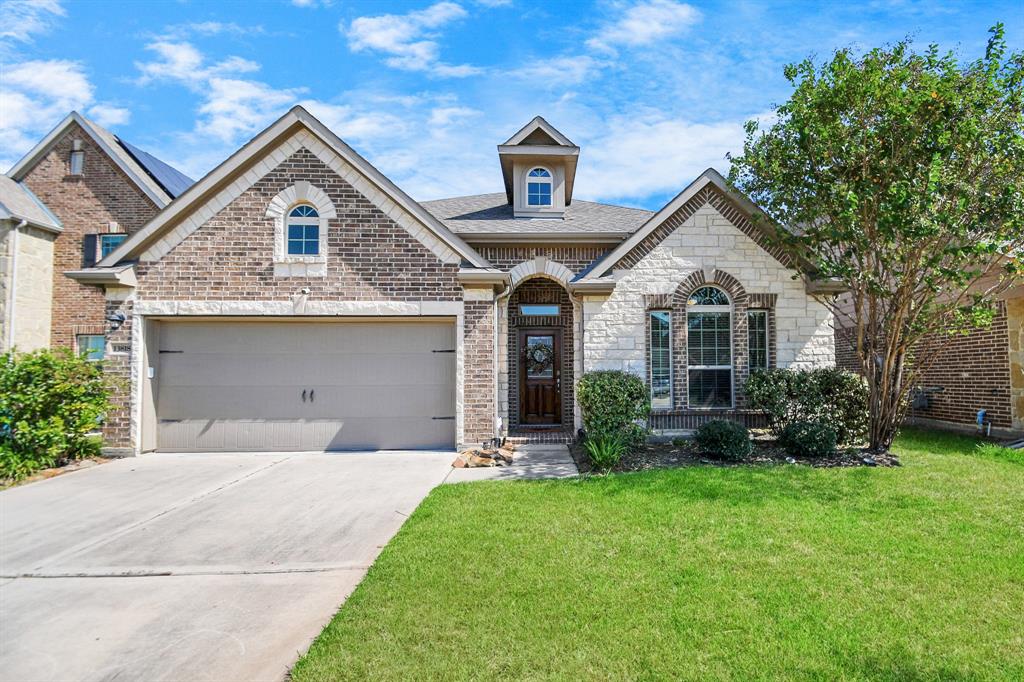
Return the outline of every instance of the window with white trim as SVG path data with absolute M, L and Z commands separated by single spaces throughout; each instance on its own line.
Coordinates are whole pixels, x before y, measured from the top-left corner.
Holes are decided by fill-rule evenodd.
M 650 374 L 651 407 L 655 409 L 667 409 L 672 407 L 672 396 L 671 385 L 672 381 L 671 320 L 671 313 L 667 311 L 650 311 L 649 316 L 650 329 L 649 334 Z
M 717 287 L 705 286 L 697 289 L 690 296 L 687 303 L 687 363 L 688 407 L 693 408 L 732 408 L 733 395 L 732 322 L 732 304 L 727 294 Z
M 748 353 L 751 372 L 758 370 L 768 369 L 769 365 L 768 310 L 749 310 L 747 314 L 748 330 Z
M 527 175 L 527 206 L 552 206 L 552 177 L 550 172 L 543 168 L 538 167 L 530 170 Z
M 286 225 L 287 233 L 287 255 L 320 255 L 320 226 L 319 215 L 315 208 L 306 204 L 300 204 L 289 211 Z

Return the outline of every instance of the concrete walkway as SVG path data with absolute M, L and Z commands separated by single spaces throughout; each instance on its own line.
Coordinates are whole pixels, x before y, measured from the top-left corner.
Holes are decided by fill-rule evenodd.
M 451 471 L 452 452 L 374 453 L 156 454 L 113 462 L 0 492 L 0 680 L 145 680 L 149 682 L 176 680 L 279 680 L 346 599 L 381 550 L 425 495 Z
M 530 444 L 517 447 L 513 456 L 513 462 L 510 466 L 452 469 L 444 483 L 456 483 L 486 480 L 525 480 L 551 478 L 562 478 L 576 476 L 579 472 L 565 444 Z

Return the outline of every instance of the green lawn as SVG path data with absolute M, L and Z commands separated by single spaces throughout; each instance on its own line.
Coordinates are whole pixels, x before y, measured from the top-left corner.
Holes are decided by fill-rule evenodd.
M 977 446 L 968 438 L 909 431 L 897 443 L 904 467 L 813 470 L 806 467 L 736 468 L 697 467 L 581 480 L 474 484 L 439 487 L 428 497 L 384 551 L 356 591 L 294 669 L 294 680 L 468 678 L 541 679 L 1024 679 L 1024 452 Z

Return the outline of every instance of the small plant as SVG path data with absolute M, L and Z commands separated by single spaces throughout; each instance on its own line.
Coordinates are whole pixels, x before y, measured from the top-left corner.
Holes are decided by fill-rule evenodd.
M 0 356 L 0 478 L 18 480 L 44 468 L 51 467 L 61 462 L 98 454 L 98 440 L 89 437 L 89 433 L 96 430 L 100 419 L 108 408 L 109 387 L 97 363 L 89 362 L 65 349 L 55 351 L 39 350 L 28 353 L 8 352 Z
M 585 430 L 594 439 L 612 435 L 620 436 L 627 451 L 642 444 L 647 436 L 645 424 L 650 411 L 650 402 L 647 388 L 640 378 L 630 373 L 609 370 L 589 372 L 583 375 L 578 382 L 576 396 L 581 408 Z
M 613 468 L 621 459 L 627 450 L 627 446 L 624 435 L 619 434 L 609 434 L 603 436 L 591 437 L 584 442 L 584 446 L 595 470 L 606 472 Z
M 820 422 L 810 421 L 801 421 L 788 424 L 784 429 L 779 439 L 779 443 L 793 456 L 809 458 L 823 457 L 831 454 L 835 451 L 837 444 L 837 436 L 836 431 L 831 425 Z
M 748 429 L 737 422 L 726 420 L 711 420 L 700 425 L 696 431 L 695 440 L 698 448 L 703 454 L 733 461 L 741 460 L 750 454 L 753 448 Z

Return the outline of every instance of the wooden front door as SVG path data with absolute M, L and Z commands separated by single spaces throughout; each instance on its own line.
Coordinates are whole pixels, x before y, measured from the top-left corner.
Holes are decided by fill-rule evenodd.
M 519 352 L 520 424 L 556 425 L 561 423 L 561 396 L 560 385 L 561 363 L 561 330 L 548 328 L 522 329 L 519 334 Z

